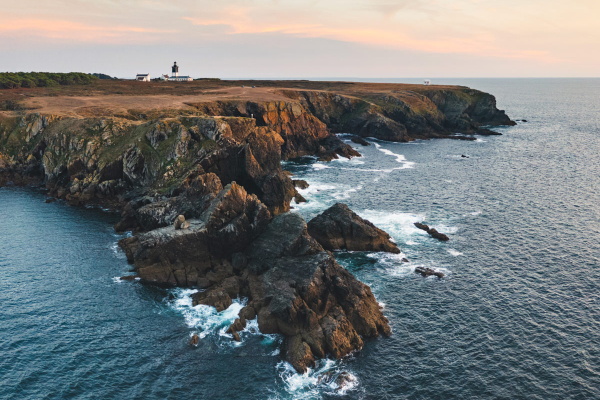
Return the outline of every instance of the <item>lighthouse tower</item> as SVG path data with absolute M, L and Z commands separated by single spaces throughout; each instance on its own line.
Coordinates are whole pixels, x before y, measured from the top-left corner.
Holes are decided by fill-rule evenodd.
M 174 65 L 172 67 L 172 77 L 176 77 L 175 78 L 179 77 L 179 67 L 178 67 L 176 62 L 174 62 Z

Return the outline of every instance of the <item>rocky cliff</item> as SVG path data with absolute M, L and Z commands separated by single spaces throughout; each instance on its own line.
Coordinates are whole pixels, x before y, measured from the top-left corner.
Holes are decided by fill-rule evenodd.
M 311 223 L 310 231 L 300 216 L 289 213 L 291 199 L 297 194 L 294 184 L 281 168 L 281 160 L 312 154 L 324 160 L 361 155 L 334 135 L 338 131 L 396 141 L 408 141 L 417 138 L 449 137 L 450 133 L 487 133 L 482 126 L 512 123 L 496 106 L 493 96 L 464 88 L 378 93 L 337 93 L 314 90 L 277 90 L 285 100 L 234 100 L 189 102 L 186 109 L 96 117 L 26 113 L 0 114 L 0 185 L 43 183 L 51 196 L 61 198 L 73 205 L 98 204 L 120 211 L 123 218 L 114 228 L 137 233 L 119 242 L 143 283 L 203 288 L 194 298 L 195 304 L 208 304 L 222 311 L 236 296 L 247 296 L 249 303 L 229 330 L 234 339 L 249 319 L 257 318 L 262 333 L 280 333 L 286 337 L 286 357 L 298 371 L 305 371 L 316 359 L 331 355 L 339 358 L 361 348 L 366 338 L 390 334 L 390 328 L 370 290 L 339 265 L 328 249 L 344 248 L 359 250 L 400 252 L 386 234 L 341 205 Z

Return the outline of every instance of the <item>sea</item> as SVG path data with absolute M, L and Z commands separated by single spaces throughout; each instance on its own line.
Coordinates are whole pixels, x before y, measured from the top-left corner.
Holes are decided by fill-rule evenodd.
M 225 331 L 247 300 L 241 298 L 221 314 L 206 306 L 191 306 L 192 289 L 166 289 L 118 279 L 132 271 L 117 243 L 122 237 L 111 228 L 120 216 L 100 209 L 71 207 L 61 201 L 47 204 L 40 188 L 0 188 L 0 399 L 544 399 L 600 399 L 600 79 L 432 79 L 433 84 L 459 84 L 492 93 L 518 126 L 492 128 L 502 136 L 476 136 L 476 141 L 438 140 L 392 143 L 369 138 L 370 147 L 355 145 L 346 134 L 339 137 L 356 147 L 363 157 L 322 162 L 310 157 L 283 162 L 283 167 L 311 185 L 300 193 L 309 201 L 291 206 L 307 220 L 339 201 L 393 236 L 403 254 L 335 252 L 338 262 L 371 287 L 393 329 L 392 337 L 367 340 L 362 350 L 340 360 L 324 359 L 306 374 L 298 374 L 281 358 L 281 335 L 261 335 L 255 320 L 241 333 L 241 343 L 233 342 Z M 449 242 L 438 242 L 413 225 L 422 221 L 451 237 Z M 424 278 L 413 271 L 421 265 L 445 273 L 444 278 Z M 340 388 L 334 382 L 340 374 L 347 384 Z M 201 337 L 197 346 L 189 345 L 193 334 Z

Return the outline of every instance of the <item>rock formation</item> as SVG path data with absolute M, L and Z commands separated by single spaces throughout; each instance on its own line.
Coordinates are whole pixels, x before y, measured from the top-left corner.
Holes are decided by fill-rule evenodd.
M 430 268 L 426 267 L 418 267 L 416 268 L 415 269 L 415 273 L 421 274 L 424 277 L 432 276 L 436 276 L 441 279 L 445 276 L 442 272 L 438 272 Z
M 337 203 L 311 220 L 308 224 L 308 231 L 311 236 L 315 238 L 324 249 L 329 250 L 336 250 L 343 249 L 353 251 L 382 251 L 394 253 L 401 253 L 397 246 L 393 241 L 388 234 L 368 221 L 363 219 L 349 209 L 347 205 L 341 203 Z
M 435 229 L 431 228 L 427 225 L 420 223 L 417 222 L 413 224 L 418 228 L 425 231 L 432 237 L 441 241 L 447 241 L 449 240 L 448 236 L 444 234 L 439 232 Z
M 488 133 L 483 125 L 513 124 L 504 113 L 496 108 L 494 96 L 462 87 L 396 89 L 379 91 L 376 85 L 363 92 L 351 84 L 338 85 L 343 93 L 307 87 L 317 84 L 304 82 L 299 90 L 278 89 L 271 94 L 278 99 L 199 101 L 174 110 L 128 110 L 98 117 L 66 112 L 59 116 L 19 111 L 0 111 L 0 187 L 12 183 L 16 185 L 43 184 L 51 197 L 63 199 L 72 205 L 98 205 L 122 212 L 116 231 L 134 231 L 134 235 L 119 242 L 138 275 L 123 277 L 129 280 L 139 278 L 141 283 L 206 289 L 195 294 L 192 303 L 211 306 L 224 311 L 238 295 L 249 299 L 228 331 L 236 341 L 249 320 L 257 318 L 260 332 L 285 335 L 285 356 L 300 373 L 324 356 L 342 357 L 361 348 L 366 339 L 391 333 L 390 327 L 369 287 L 337 264 L 329 249 L 400 252 L 387 234 L 338 203 L 307 225 L 298 214 L 289 213 L 291 199 L 304 200 L 297 190 L 309 186 L 303 181 L 293 181 L 281 167 L 281 160 L 308 155 L 324 160 L 361 155 L 333 133 L 352 133 L 358 136 L 352 141 L 364 144 L 362 136 L 394 141 L 435 138 L 467 138 L 452 133 Z M 190 342 L 197 345 L 197 336 Z

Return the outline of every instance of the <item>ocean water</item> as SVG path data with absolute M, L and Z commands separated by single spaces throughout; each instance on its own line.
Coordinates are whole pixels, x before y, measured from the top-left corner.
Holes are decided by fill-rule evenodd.
M 529 120 L 514 127 L 495 128 L 504 136 L 478 137 L 477 141 L 433 140 L 400 144 L 373 140 L 368 147 L 356 146 L 364 157 L 323 163 L 309 157 L 284 163 L 284 167 L 311 184 L 302 194 L 309 200 L 293 209 L 309 219 L 339 200 L 392 235 L 410 262 L 401 264 L 400 256 L 378 253 L 336 252 L 337 260 L 372 288 L 392 326 L 393 336 L 367 341 L 363 350 L 341 360 L 324 360 L 308 374 L 298 375 L 281 359 L 279 335 L 261 335 L 254 322 L 242 333 L 242 343 L 233 343 L 224 331 L 246 300 L 241 298 L 221 314 L 203 306 L 191 307 L 191 289 L 161 289 L 115 279 L 131 270 L 116 244 L 121 237 L 110 228 L 118 216 L 100 210 L 70 207 L 61 202 L 46 204 L 43 193 L 35 189 L 2 188 L 0 194 L 0 399 L 8 399 L 444 399 L 490 398 L 565 399 L 600 398 L 600 101 L 599 79 L 477 79 L 469 80 L 433 80 L 437 83 L 459 83 L 493 93 L 512 118 Z M 450 242 L 440 244 L 412 225 L 421 220 L 450 236 Z M 351 383 L 342 391 L 318 377 L 325 372 L 347 373 Z M 423 278 L 413 272 L 420 265 L 445 272 L 445 279 Z M 201 336 L 198 346 L 190 346 L 189 339 L 195 332 Z

